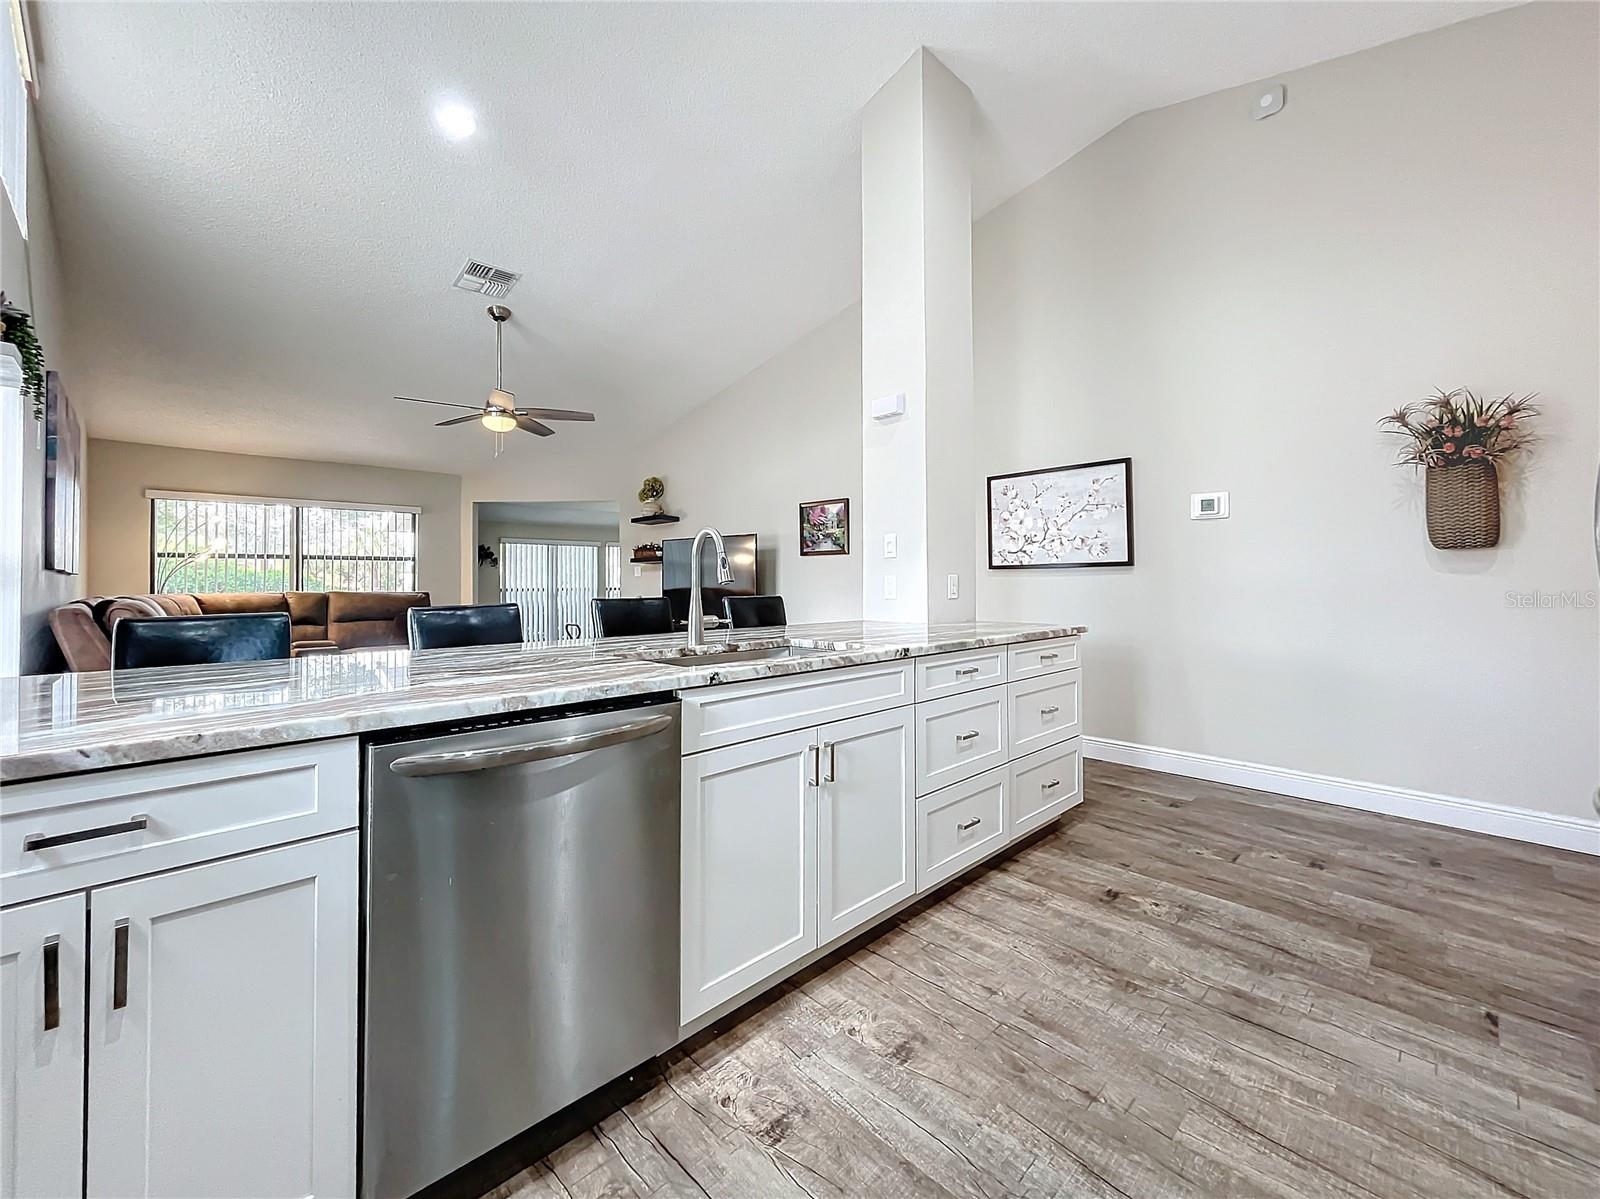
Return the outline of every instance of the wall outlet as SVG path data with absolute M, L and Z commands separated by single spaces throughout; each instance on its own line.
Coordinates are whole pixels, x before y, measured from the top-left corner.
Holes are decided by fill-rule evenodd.
M 883 539 L 883 557 L 886 559 L 893 559 L 897 557 L 897 535 L 893 533 L 886 533 Z
M 946 586 L 946 598 L 950 600 L 955 600 L 959 598 L 959 576 L 955 573 L 951 573 L 947 575 Z
M 897 597 L 897 580 L 893 574 L 884 576 L 883 583 L 883 598 L 887 600 L 895 600 Z
M 637 564 L 633 564 L 633 576 L 637 578 L 642 576 L 642 567 Z
M 1206 519 L 1223 519 L 1229 516 L 1229 492 L 1193 493 L 1190 497 L 1190 518 L 1195 520 Z

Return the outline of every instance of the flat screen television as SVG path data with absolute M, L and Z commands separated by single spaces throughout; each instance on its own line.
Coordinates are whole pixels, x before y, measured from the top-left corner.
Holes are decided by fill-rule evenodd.
M 717 585 L 715 545 L 709 538 L 702 544 L 701 574 L 703 605 L 706 616 L 722 616 L 723 597 L 759 594 L 757 570 L 757 539 L 755 534 L 736 534 L 722 537 L 734 582 L 726 585 Z M 687 622 L 691 573 L 690 557 L 692 538 L 665 539 L 662 544 L 662 594 L 669 600 L 674 621 Z

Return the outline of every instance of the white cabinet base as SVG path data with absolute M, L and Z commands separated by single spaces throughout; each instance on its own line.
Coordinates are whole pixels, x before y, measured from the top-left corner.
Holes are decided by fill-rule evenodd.
M 1061 745 L 1042 750 L 1010 763 L 1011 783 L 1010 803 L 1012 836 L 1016 837 L 1045 825 L 1082 801 L 1083 796 L 1082 777 L 1081 738 L 1075 738 Z
M 818 730 L 822 768 L 818 807 L 818 940 L 825 943 L 862 926 L 911 895 L 915 886 L 913 763 L 913 723 L 911 709 L 902 708 L 827 725 Z
M 86 900 L 80 893 L 18 906 L 0 913 L 0 1196 L 4 1199 L 64 1199 L 82 1192 Z
M 357 958 L 357 833 L 350 832 L 97 889 L 93 896 L 89 1004 L 88 1197 L 118 1199 L 152 1196 L 348 1196 L 354 1194 Z
M 1008 791 L 1009 778 L 1007 769 L 1001 767 L 917 800 L 918 889 L 925 889 L 955 875 L 1004 846 L 1009 839 Z

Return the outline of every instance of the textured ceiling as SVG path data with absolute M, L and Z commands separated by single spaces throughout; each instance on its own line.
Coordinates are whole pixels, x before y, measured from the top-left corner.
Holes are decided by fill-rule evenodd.
M 974 183 L 975 211 L 993 207 L 1132 114 L 1504 7 L 1494 3 L 1034 4 L 42 4 L 33 11 L 41 68 L 40 120 L 74 333 L 69 384 L 97 436 L 268 454 L 467 471 L 490 464 L 490 437 L 474 425 L 434 431 L 435 410 L 390 401 L 395 392 L 477 403 L 492 380 L 492 333 L 480 299 L 449 288 L 468 255 L 523 272 L 506 341 L 506 384 L 524 403 L 594 408 L 597 425 L 561 427 L 556 439 L 511 438 L 508 452 L 528 459 L 600 451 L 674 419 L 852 302 L 859 294 L 859 110 L 920 43 L 931 47 L 973 90 L 979 110 Z M 433 128 L 432 105 L 450 94 L 477 109 L 479 134 L 452 145 Z

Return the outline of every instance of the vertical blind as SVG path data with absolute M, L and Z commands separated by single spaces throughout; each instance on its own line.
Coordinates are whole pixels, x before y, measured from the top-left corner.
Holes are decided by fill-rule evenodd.
M 501 602 L 516 603 L 522 614 L 525 640 L 559 640 L 569 635 L 569 626 L 575 626 L 581 636 L 593 636 L 590 599 L 611 593 L 614 556 L 616 585 L 620 589 L 620 546 L 600 546 L 594 544 L 506 539 L 500 544 Z
M 409 591 L 416 586 L 417 513 L 406 511 L 325 506 L 272 500 L 161 497 L 152 499 L 152 590 L 158 593 L 292 591 Z

